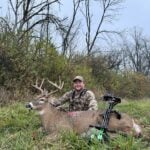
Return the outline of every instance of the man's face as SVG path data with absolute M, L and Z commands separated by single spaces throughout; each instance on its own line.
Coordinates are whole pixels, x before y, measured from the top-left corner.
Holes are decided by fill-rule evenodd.
M 73 82 L 73 86 L 75 90 L 79 91 L 83 89 L 84 89 L 85 85 L 82 81 L 78 80 L 76 80 Z

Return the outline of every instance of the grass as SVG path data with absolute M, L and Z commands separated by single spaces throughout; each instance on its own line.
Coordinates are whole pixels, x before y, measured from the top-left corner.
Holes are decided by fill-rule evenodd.
M 62 133 L 59 139 L 55 140 L 51 138 L 45 133 L 41 130 L 38 129 L 41 127 L 39 118 L 35 112 L 33 111 L 30 112 L 25 108 L 23 103 L 16 103 L 12 105 L 5 107 L 0 108 L 0 150 L 44 150 L 42 149 L 49 150 L 105 150 L 149 150 L 150 148 L 149 142 L 150 130 L 150 111 L 149 113 L 150 105 L 150 100 L 130 101 L 120 104 L 115 108 L 122 112 L 126 112 L 135 118 L 141 125 L 144 133 L 144 137 L 140 139 L 136 139 L 133 137 L 124 137 L 119 135 L 114 139 L 109 142 L 103 143 L 95 140 L 91 144 L 87 140 L 75 135 L 74 133 Z M 105 103 L 100 103 L 99 107 L 104 108 Z

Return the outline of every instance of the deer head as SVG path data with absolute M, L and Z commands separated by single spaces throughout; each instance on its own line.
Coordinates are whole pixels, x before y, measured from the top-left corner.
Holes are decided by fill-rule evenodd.
M 46 103 L 48 103 L 49 99 L 51 99 L 51 100 L 55 98 L 52 97 L 52 93 L 53 94 L 62 89 L 64 84 L 64 81 L 63 83 L 59 77 L 59 86 L 58 84 L 53 82 L 49 80 L 48 79 L 48 83 L 49 83 L 56 88 L 56 90 L 52 90 L 49 92 L 44 88 L 42 88 L 43 84 L 45 80 L 46 79 L 42 79 L 42 81 L 39 85 L 38 80 L 37 78 L 35 85 L 32 85 L 33 87 L 40 91 L 40 95 L 36 96 L 35 100 L 26 105 L 26 108 L 40 110 L 42 110 Z

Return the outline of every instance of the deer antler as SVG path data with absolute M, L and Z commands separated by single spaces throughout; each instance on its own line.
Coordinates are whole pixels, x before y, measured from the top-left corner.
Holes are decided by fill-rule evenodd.
M 38 85 L 38 79 L 36 79 L 36 84 L 35 85 L 31 85 L 40 91 L 42 95 L 43 93 L 43 95 L 46 94 L 47 96 L 51 95 L 59 90 L 61 90 L 63 88 L 64 82 L 61 81 L 60 76 L 59 78 L 59 86 L 58 84 L 53 82 L 49 80 L 48 81 L 50 84 L 57 88 L 55 91 L 52 91 L 48 93 L 49 92 L 45 89 L 42 89 L 42 86 L 45 80 L 46 79 L 42 79 L 42 81 L 40 85 L 39 87 Z
M 50 95 L 56 92 L 57 92 L 57 91 L 62 89 L 64 85 L 64 81 L 63 83 L 60 78 L 59 76 L 59 86 L 58 84 L 53 82 L 49 80 L 48 81 L 50 84 L 57 88 L 57 90 L 53 91 L 52 91 L 47 95 Z
M 43 88 L 42 90 L 42 85 L 43 85 L 45 78 L 44 80 L 43 78 L 41 83 L 39 87 L 38 84 L 38 79 L 36 79 L 36 84 L 35 85 L 31 85 L 34 87 L 40 91 L 41 91 L 42 95 L 44 92 Z

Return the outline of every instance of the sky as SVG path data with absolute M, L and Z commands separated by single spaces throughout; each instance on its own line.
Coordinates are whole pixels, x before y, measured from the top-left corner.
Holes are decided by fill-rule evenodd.
M 137 27 L 142 28 L 144 33 L 145 34 L 149 36 L 150 36 L 150 0 L 125 0 L 123 4 L 122 3 L 122 8 L 119 13 L 119 14 L 113 24 L 113 28 L 119 29 L 122 30 L 126 29 L 130 29 L 136 26 Z M 62 0 L 62 2 L 64 5 L 64 10 L 63 8 L 64 15 L 68 15 L 71 11 L 72 7 L 71 6 L 71 0 Z M 94 9 L 96 15 L 98 7 L 97 5 Z M 97 20 L 96 18 L 95 20 Z
M 124 4 L 123 5 L 123 9 L 120 10 L 120 14 L 117 18 L 117 21 L 115 21 L 113 27 L 119 29 L 127 29 L 131 28 L 135 26 L 137 26 L 143 29 L 143 31 L 146 35 L 150 35 L 150 0 L 125 0 Z M 71 11 L 72 0 L 61 0 L 64 6 L 63 10 L 64 16 L 69 14 Z M 0 16 L 1 16 L 5 15 L 7 8 L 8 0 L 0 0 Z
M 121 28 L 133 28 L 131 27 L 137 26 L 143 29 L 143 31 L 146 35 L 150 35 L 150 0 L 126 0 L 125 4 L 124 2 L 124 7 L 121 11 L 121 14 L 117 23 L 116 22 L 116 27 Z

